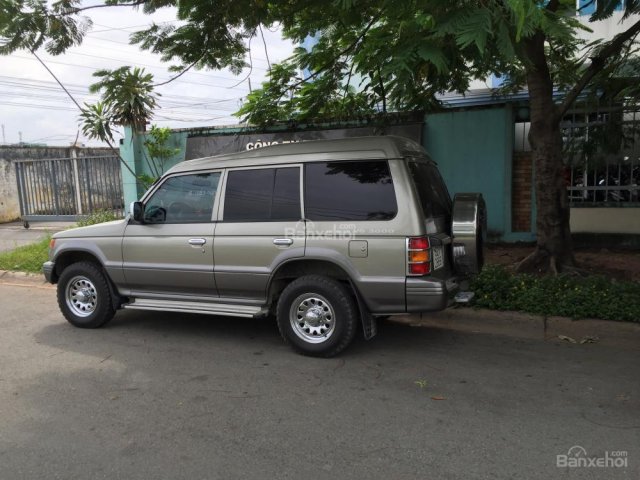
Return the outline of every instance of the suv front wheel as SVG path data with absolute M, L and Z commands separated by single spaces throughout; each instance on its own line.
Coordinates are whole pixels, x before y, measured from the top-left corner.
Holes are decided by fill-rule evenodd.
M 58 304 L 65 317 L 72 325 L 82 328 L 98 328 L 107 323 L 115 314 L 110 291 L 106 278 L 101 269 L 91 262 L 77 262 L 64 269 L 59 279 L 57 289 Z
M 299 278 L 290 283 L 281 294 L 277 306 L 277 322 L 281 335 L 295 350 L 306 355 L 328 357 L 336 355 L 349 345 L 355 336 L 358 320 L 358 311 L 350 290 L 338 281 L 319 275 L 307 275 Z

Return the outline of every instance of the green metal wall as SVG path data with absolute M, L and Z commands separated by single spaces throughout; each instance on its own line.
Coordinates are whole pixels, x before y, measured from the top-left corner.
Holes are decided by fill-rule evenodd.
M 513 144 L 513 113 L 510 105 L 499 105 L 492 107 L 450 110 L 427 115 L 424 122 L 423 144 L 436 162 L 452 195 L 458 192 L 481 192 L 487 202 L 489 238 L 494 241 L 533 241 L 535 236 L 531 233 L 511 233 L 511 195 Z M 132 138 L 128 128 L 121 149 L 122 156 L 137 173 L 150 173 L 144 160 L 144 136 L 137 135 Z M 203 136 L 201 129 L 173 131 L 170 143 L 182 149 L 182 153 L 171 159 L 167 167 L 184 159 L 187 137 L 196 131 Z M 125 197 L 127 203 L 140 197 L 144 193 L 131 174 L 123 170 Z M 213 136 L 227 133 L 227 129 L 214 129 L 210 132 L 203 132 Z
M 439 166 L 440 171 L 452 195 L 458 192 L 481 192 L 485 198 L 488 212 L 488 237 L 495 241 L 528 241 L 534 238 L 531 233 L 511 233 L 511 190 L 513 139 L 513 115 L 510 105 L 501 105 L 491 108 L 460 110 L 452 110 L 426 115 L 423 139 L 424 146 Z
M 147 175 L 153 178 L 154 174 L 149 164 L 150 161 L 144 145 L 147 134 L 133 134 L 131 127 L 126 126 L 125 129 L 125 138 L 121 141 L 120 148 L 120 153 L 122 158 L 137 175 Z M 122 172 L 125 207 L 127 210 L 130 203 L 139 199 L 144 194 L 145 186 L 124 167 Z M 182 130 L 173 132 L 168 140 L 167 145 L 172 148 L 180 148 L 180 153 L 175 156 L 168 159 L 164 162 L 164 171 L 185 159 L 186 143 L 188 132 Z

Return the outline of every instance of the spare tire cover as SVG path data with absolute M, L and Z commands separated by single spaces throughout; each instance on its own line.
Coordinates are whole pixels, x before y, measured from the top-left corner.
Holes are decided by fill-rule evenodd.
M 486 236 L 487 224 L 486 206 L 481 193 L 458 193 L 454 198 L 452 220 L 453 252 L 454 265 L 457 273 L 461 275 L 476 274 L 480 272 L 484 263 L 484 245 Z

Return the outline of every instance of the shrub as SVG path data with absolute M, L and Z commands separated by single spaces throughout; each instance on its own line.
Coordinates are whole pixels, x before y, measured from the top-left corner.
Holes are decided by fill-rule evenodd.
M 475 292 L 474 305 L 490 309 L 519 311 L 546 316 L 562 316 L 574 318 L 596 318 L 609 320 L 640 321 L 640 282 L 619 282 L 600 276 L 578 277 L 565 275 L 542 277 L 524 274 L 513 274 L 503 267 L 494 265 L 486 267 L 472 282 L 471 288 Z
M 122 218 L 118 213 L 117 215 L 114 211 L 108 210 L 99 210 L 84 217 L 77 221 L 77 226 L 81 227 L 86 226 L 102 223 L 115 220 Z

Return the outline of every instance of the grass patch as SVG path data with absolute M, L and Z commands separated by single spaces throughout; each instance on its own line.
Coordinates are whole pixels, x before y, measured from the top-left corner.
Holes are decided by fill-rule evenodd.
M 524 274 L 514 274 L 502 266 L 492 265 L 486 267 L 472 282 L 471 288 L 475 293 L 474 306 L 498 310 L 520 311 L 545 316 L 561 316 L 575 318 L 595 318 L 609 320 L 640 322 L 640 282 L 618 282 L 602 276 L 579 277 L 562 275 L 541 277 Z
M 46 237 L 36 243 L 18 247 L 13 250 L 0 253 L 0 269 L 4 270 L 37 273 L 42 272 L 42 265 L 48 258 L 48 249 L 51 236 L 46 234 Z
M 17 247 L 10 251 L 0 253 L 0 270 L 17 271 L 33 273 L 42 273 L 42 264 L 48 260 L 48 251 L 51 235 L 47 234 L 43 239 L 35 243 Z M 87 226 L 119 219 L 123 217 L 111 211 L 107 210 L 101 210 L 80 219 L 75 227 Z

